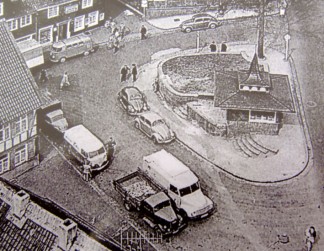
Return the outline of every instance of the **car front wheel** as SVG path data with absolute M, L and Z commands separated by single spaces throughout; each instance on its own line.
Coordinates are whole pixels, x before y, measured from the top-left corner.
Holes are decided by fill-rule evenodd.
M 216 28 L 216 24 L 212 23 L 212 25 L 211 23 L 209 27 L 212 29 L 215 29 Z
M 66 60 L 65 56 L 64 58 L 63 56 L 60 60 L 61 63 L 64 63 Z
M 185 32 L 188 33 L 190 33 L 192 30 L 192 28 L 188 27 L 186 29 L 185 27 Z

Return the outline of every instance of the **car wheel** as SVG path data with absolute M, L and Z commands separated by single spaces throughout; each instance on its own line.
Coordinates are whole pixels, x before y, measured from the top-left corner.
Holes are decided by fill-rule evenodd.
M 154 144 L 158 144 L 158 142 L 156 138 L 157 137 L 153 137 L 152 139 L 154 143 Z
M 63 56 L 60 60 L 61 63 L 64 63 L 66 60 L 65 56 L 64 58 Z
M 212 29 L 215 29 L 216 28 L 216 24 L 212 23 L 212 25 L 211 23 L 209 27 Z
M 139 124 L 136 120 L 135 124 L 135 128 L 139 129 Z
M 84 52 L 84 56 L 85 56 L 89 55 L 89 51 L 85 51 L 87 52 Z
M 186 33 L 190 33 L 192 30 L 193 29 L 189 27 L 188 26 L 185 30 Z
M 126 201 L 125 200 L 124 205 L 125 209 L 128 211 L 132 211 L 132 207 L 130 203 Z

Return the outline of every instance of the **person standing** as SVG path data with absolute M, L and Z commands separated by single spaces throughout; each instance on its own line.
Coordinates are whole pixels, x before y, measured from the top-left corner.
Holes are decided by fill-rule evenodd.
M 114 155 L 116 144 L 115 140 L 111 137 L 110 138 L 108 142 L 107 160 L 110 161 L 112 161 L 114 157 Z
M 114 54 L 116 54 L 119 50 L 120 46 L 120 42 L 119 42 L 118 38 L 115 37 L 113 41 Z
M 70 86 L 69 77 L 68 78 L 68 73 L 69 72 L 65 71 L 62 78 L 60 85 L 60 90 L 62 90 L 64 86 Z
M 121 73 L 121 83 L 126 82 L 128 73 L 130 69 L 126 64 L 121 68 L 120 75 Z
M 124 38 L 126 30 L 126 26 L 122 23 L 120 25 L 120 35 L 122 39 Z
M 48 77 L 47 70 L 46 69 L 42 69 L 40 73 L 39 82 L 43 84 L 44 83 L 47 81 L 48 81 Z
M 314 227 L 312 226 L 308 228 L 307 228 L 305 232 L 306 238 L 306 243 L 307 251 L 311 251 L 314 243 L 315 241 L 316 235 L 316 231 Z
M 83 177 L 85 181 L 89 182 L 92 177 L 90 176 L 92 176 L 91 173 L 91 166 L 90 166 L 88 161 L 86 160 L 84 165 L 83 166 Z
M 216 52 L 217 51 L 217 47 L 214 41 L 210 44 L 210 51 L 212 52 Z
M 132 73 L 132 79 L 134 83 L 137 79 L 137 75 L 138 73 L 136 64 L 132 64 L 131 75 Z
M 145 26 L 143 24 L 140 31 L 141 33 L 141 40 L 143 40 L 147 38 L 146 36 L 147 32 L 147 30 Z

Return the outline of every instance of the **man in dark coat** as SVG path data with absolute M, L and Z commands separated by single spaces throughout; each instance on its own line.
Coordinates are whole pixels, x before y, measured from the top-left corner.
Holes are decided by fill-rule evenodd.
M 143 24 L 140 31 L 141 33 L 141 40 L 143 40 L 147 38 L 146 36 L 147 32 L 147 30 L 145 26 Z
M 138 73 L 136 64 L 132 64 L 132 70 L 131 70 L 133 82 L 135 82 L 137 79 L 137 75 Z
M 128 73 L 130 69 L 127 65 L 124 65 L 121 69 L 120 74 L 121 72 L 121 83 L 126 82 Z
M 213 41 L 210 45 L 210 51 L 212 52 L 216 52 L 217 50 L 217 48 L 215 42 Z

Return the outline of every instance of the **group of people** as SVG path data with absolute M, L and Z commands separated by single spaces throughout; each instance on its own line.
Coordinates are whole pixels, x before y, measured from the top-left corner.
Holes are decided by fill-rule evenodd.
M 120 45 L 127 32 L 127 27 L 122 23 L 118 26 L 116 21 L 111 18 L 111 17 L 106 21 L 105 26 L 106 28 L 110 30 L 111 34 L 110 38 L 109 39 L 108 43 L 109 45 L 110 43 L 114 50 L 114 54 L 115 54 L 119 51 L 120 47 Z
M 210 52 L 217 52 L 217 46 L 214 40 L 210 45 L 209 48 L 210 48 Z M 223 42 L 220 46 L 220 52 L 226 52 L 227 50 L 227 45 Z
M 63 88 L 71 85 L 69 80 L 69 76 L 67 71 L 66 70 L 63 74 L 59 87 L 60 90 L 63 90 Z M 42 84 L 46 83 L 49 79 L 49 78 L 47 70 L 43 68 L 44 69 L 41 69 L 39 77 L 39 83 Z
M 127 81 L 131 73 L 132 79 L 132 80 L 134 83 L 137 79 L 138 72 L 136 64 L 133 63 L 130 69 L 126 64 L 121 68 L 120 73 L 120 79 L 121 83 L 123 83 Z

